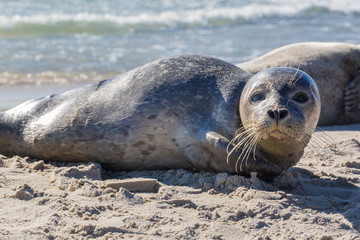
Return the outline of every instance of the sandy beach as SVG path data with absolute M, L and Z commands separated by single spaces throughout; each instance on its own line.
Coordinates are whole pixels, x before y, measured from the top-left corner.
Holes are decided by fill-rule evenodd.
M 95 163 L 83 164 L 76 163 L 70 164 L 52 163 L 26 158 L 0 156 L 0 239 L 197 239 L 360 239 L 360 124 L 339 126 L 326 127 L 315 134 L 301 161 L 294 167 L 270 183 L 259 180 L 254 173 L 251 178 L 223 173 L 201 173 L 183 170 L 124 172 L 113 172 L 102 169 L 100 165 Z

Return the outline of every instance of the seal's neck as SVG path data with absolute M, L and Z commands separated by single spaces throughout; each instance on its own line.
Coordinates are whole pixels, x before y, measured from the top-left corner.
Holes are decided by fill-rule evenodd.
M 283 169 L 287 169 L 295 165 L 299 161 L 302 156 L 304 152 L 304 147 L 305 147 L 303 143 L 295 140 L 282 141 L 274 139 L 268 139 L 266 140 L 261 140 L 258 145 L 258 149 L 257 150 L 259 155 L 269 161 L 276 164 L 278 166 Z

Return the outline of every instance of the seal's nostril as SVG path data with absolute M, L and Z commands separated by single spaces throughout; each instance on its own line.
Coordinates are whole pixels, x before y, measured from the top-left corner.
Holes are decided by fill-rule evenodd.
M 281 110 L 268 110 L 267 115 L 272 119 L 282 120 L 280 119 L 286 118 L 286 117 L 288 114 L 288 110 L 284 109 L 279 109 Z
M 273 119 L 274 119 L 276 118 L 275 114 L 273 110 L 268 110 L 268 112 L 267 112 L 269 117 Z
M 285 118 L 288 114 L 288 110 L 284 109 L 280 110 L 278 110 L 279 112 L 279 119 Z

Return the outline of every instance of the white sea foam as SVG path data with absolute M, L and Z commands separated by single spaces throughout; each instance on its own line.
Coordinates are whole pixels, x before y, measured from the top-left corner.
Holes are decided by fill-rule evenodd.
M 121 16 L 113 14 L 103 13 L 97 13 L 81 12 L 74 14 L 65 14 L 57 13 L 30 15 L 26 16 L 22 15 L 0 16 L 0 24 L 1 28 L 10 28 L 19 24 L 44 25 L 52 25 L 69 22 L 76 23 L 108 23 L 123 27 L 138 25 L 155 26 L 199 25 L 207 25 L 230 24 L 236 22 L 256 20 L 258 19 L 276 17 L 297 17 L 307 13 L 318 14 L 322 12 L 330 11 L 339 12 L 345 14 L 360 13 L 360 4 L 354 4 L 354 1 L 344 1 L 340 2 L 336 1 L 319 1 L 315 3 L 308 1 L 300 3 L 275 1 L 264 3 L 251 3 L 242 7 L 224 8 L 205 8 L 196 10 L 174 11 L 165 11 L 158 13 L 141 13 L 137 15 Z

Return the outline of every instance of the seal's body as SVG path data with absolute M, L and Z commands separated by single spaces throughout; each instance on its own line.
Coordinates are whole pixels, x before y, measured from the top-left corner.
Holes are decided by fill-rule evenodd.
M 357 123 L 360 122 L 360 45 L 349 44 L 345 43 L 331 43 L 309 42 L 307 43 L 300 43 L 284 46 L 248 62 L 243 63 L 236 65 L 241 68 L 252 73 L 256 73 L 268 68 L 275 67 L 290 67 L 297 68 L 309 74 L 315 81 L 319 88 L 321 98 L 323 103 L 320 116 L 319 125 L 327 125 Z
M 231 64 L 214 58 L 198 56 L 181 56 L 159 60 L 121 75 L 112 79 L 61 94 L 29 101 L 5 112 L 0 115 L 0 153 L 7 155 L 18 155 L 53 161 L 72 162 L 98 162 L 111 169 L 126 170 L 185 168 L 222 172 L 244 172 L 257 171 L 266 175 L 276 174 L 294 164 L 277 162 L 273 164 L 270 159 L 263 158 L 261 150 L 257 152 L 258 156 L 247 156 L 246 161 L 240 156 L 243 146 L 236 141 L 230 142 L 235 136 L 236 131 L 242 126 L 239 109 L 241 109 L 240 98 L 247 81 L 253 76 Z M 279 69 L 275 75 L 284 72 L 285 79 L 302 76 L 294 69 L 288 72 Z M 297 163 L 307 142 L 297 152 Z M 271 82 L 271 73 L 262 80 Z M 272 102 L 272 109 L 276 109 L 276 99 Z M 266 109 L 260 109 L 267 117 Z M 316 112 L 315 119 L 308 120 L 316 123 Z M 285 128 L 280 131 L 286 132 Z M 266 157 L 275 158 L 271 155 Z

